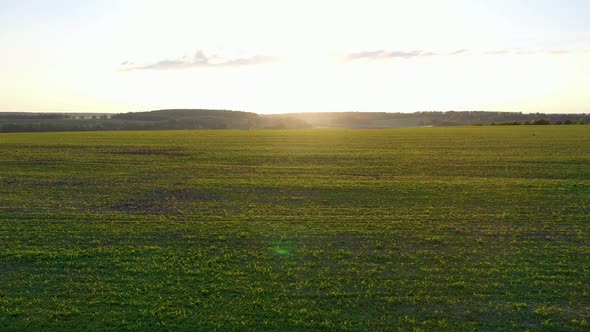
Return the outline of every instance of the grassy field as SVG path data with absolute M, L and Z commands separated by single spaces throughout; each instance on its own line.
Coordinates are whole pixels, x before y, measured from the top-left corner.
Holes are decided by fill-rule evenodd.
M 590 322 L 590 126 L 507 126 L 381 130 L 231 131 L 175 131 L 0 134 L 0 330 L 130 329 L 135 330 L 417 330 L 589 330 Z

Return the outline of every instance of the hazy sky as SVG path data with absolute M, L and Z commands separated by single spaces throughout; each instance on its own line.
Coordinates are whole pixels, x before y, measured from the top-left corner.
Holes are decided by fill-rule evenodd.
M 396 112 L 462 110 L 545 112 L 590 112 L 590 0 L 519 0 L 345 1 L 264 1 L 260 0 L 164 1 L 0 0 L 0 111 L 121 112 L 168 108 L 216 108 L 268 113 L 312 111 L 379 111 Z

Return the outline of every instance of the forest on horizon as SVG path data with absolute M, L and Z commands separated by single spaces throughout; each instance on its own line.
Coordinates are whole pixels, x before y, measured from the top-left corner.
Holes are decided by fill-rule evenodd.
M 114 114 L 102 113 L 46 113 L 0 112 L 0 132 L 32 132 L 77 131 L 128 130 L 200 130 L 223 129 L 291 129 L 334 128 L 366 129 L 435 126 L 498 125 L 566 125 L 590 123 L 590 114 L 558 114 L 507 112 L 463 111 L 398 113 L 376 112 L 321 112 L 274 114 L 268 115 L 240 111 L 197 109 L 169 109 L 143 112 L 135 112 Z

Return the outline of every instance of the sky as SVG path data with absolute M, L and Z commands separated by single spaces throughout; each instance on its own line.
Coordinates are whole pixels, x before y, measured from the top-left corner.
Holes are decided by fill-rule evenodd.
M 262 0 L 166 1 L 0 0 L 0 111 L 39 112 L 131 112 L 168 108 L 199 108 L 226 109 L 265 113 L 340 111 L 403 112 L 428 111 L 498 111 L 564 113 L 590 113 L 590 0 L 452 0 L 268 1 Z

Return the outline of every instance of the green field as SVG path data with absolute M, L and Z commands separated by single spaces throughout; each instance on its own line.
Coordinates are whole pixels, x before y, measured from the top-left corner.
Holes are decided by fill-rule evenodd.
M 160 131 L 0 134 L 0 330 L 264 330 L 564 330 L 590 330 L 590 126 L 507 126 L 378 130 L 208 131 Z

